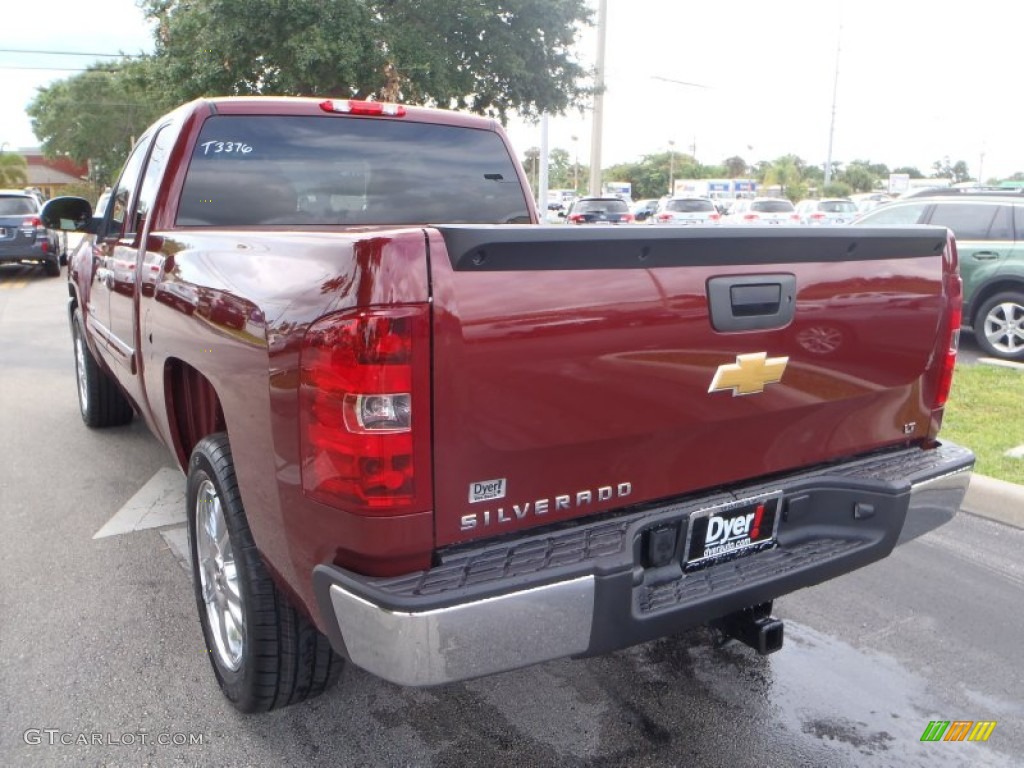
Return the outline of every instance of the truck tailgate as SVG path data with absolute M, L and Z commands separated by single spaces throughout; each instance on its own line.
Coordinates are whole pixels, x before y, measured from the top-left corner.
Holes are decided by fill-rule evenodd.
M 433 422 L 436 543 L 441 546 L 655 501 L 922 439 L 930 432 L 941 326 L 949 300 L 943 289 L 944 229 L 788 231 L 753 229 L 660 230 L 469 226 L 428 229 L 434 314 Z

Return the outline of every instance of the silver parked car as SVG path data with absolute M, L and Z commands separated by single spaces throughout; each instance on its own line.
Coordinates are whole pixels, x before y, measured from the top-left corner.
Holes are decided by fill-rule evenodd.
M 0 263 L 33 263 L 42 265 L 47 275 L 59 276 L 63 250 L 57 232 L 46 229 L 39 217 L 40 204 L 36 195 L 20 190 L 0 190 Z

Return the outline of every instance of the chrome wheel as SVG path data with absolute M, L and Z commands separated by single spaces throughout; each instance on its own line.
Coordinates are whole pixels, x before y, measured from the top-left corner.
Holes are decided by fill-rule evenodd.
M 213 483 L 205 478 L 199 487 L 196 499 L 196 552 L 202 597 L 217 656 L 224 667 L 236 672 L 240 668 L 245 644 L 245 621 L 236 562 L 220 499 Z
M 1005 301 L 994 305 L 990 308 L 984 318 L 983 325 L 983 332 L 991 347 L 998 352 L 1010 356 L 1016 356 L 1024 352 L 1024 306 L 1014 301 Z
M 78 392 L 80 404 L 80 409 L 84 417 L 88 415 L 88 387 L 85 343 L 80 333 L 75 333 L 75 345 L 76 375 L 78 387 Z

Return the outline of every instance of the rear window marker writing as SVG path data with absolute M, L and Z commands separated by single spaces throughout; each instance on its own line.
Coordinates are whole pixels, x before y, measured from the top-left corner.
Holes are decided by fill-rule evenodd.
M 214 140 L 205 142 L 199 145 L 203 150 L 203 155 L 225 153 L 231 153 L 248 154 L 253 151 L 253 146 L 239 142 L 229 141 L 226 142 Z

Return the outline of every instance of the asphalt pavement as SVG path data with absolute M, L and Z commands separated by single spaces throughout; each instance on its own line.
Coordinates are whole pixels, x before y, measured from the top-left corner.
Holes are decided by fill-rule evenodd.
M 143 530 L 112 530 L 111 522 L 153 482 L 176 477 L 167 454 L 138 420 L 120 429 L 86 430 L 78 415 L 63 282 L 27 268 L 0 272 L 0 537 L 0 766 L 396 766 L 453 767 L 817 766 L 869 768 L 887 766 L 1018 766 L 1024 753 L 1024 668 L 1018 663 L 1024 616 L 1022 610 L 1024 529 L 979 516 L 1019 505 L 1015 489 L 974 481 L 963 514 L 947 525 L 903 546 L 882 562 L 776 601 L 776 614 L 787 622 L 784 650 L 765 658 L 736 643 L 718 648 L 710 631 L 699 629 L 594 659 L 558 661 L 470 682 L 422 690 L 399 688 L 348 665 L 339 686 L 318 699 L 268 715 L 242 717 L 223 700 L 213 678 L 199 628 L 190 578 L 176 557 L 170 523 Z M 922 732 L 935 720 L 996 722 L 986 743 L 923 743 Z

